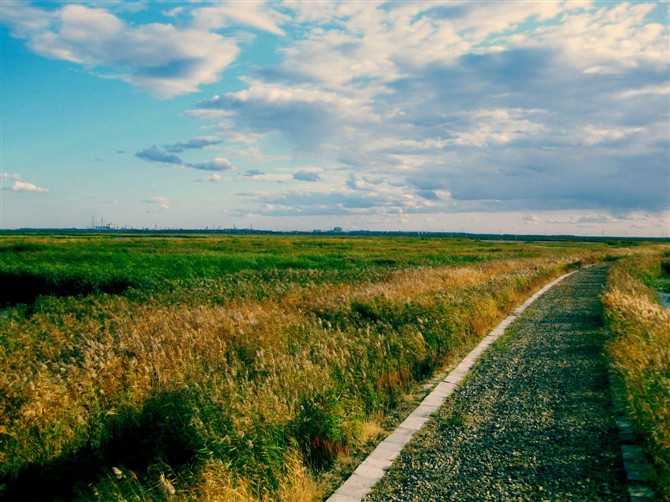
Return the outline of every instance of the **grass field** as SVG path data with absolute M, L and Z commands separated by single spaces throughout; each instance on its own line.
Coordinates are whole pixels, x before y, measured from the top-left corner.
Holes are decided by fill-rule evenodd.
M 600 243 L 500 243 L 450 239 L 324 236 L 130 236 L 92 235 L 14 236 L 0 237 L 0 280 L 3 285 L 0 301 L 8 313 L 0 325 L 0 496 L 39 500 L 66 498 L 132 500 L 167 497 L 204 500 L 319 499 L 328 494 L 321 475 L 359 446 L 379 435 L 381 418 L 396 406 L 415 385 L 476 339 L 538 286 L 561 273 L 584 264 L 639 250 Z

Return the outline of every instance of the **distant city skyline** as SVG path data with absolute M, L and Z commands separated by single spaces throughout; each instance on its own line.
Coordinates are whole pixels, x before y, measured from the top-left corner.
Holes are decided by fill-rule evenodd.
M 299 2 L 0 1 L 0 198 L 0 228 L 90 228 L 93 217 L 119 228 L 255 228 L 276 231 L 327 229 L 595 236 L 670 237 L 670 21 L 666 2 L 557 1 L 553 2 L 364 2 L 342 1 Z

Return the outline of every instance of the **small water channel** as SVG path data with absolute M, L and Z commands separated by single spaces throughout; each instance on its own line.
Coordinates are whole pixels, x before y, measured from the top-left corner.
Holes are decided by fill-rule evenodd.
M 659 290 L 657 291 L 660 301 L 661 305 L 665 307 L 666 308 L 670 309 L 670 293 L 667 293 Z

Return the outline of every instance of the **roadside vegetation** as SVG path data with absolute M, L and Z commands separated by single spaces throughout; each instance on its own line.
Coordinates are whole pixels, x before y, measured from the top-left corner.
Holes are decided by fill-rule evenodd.
M 652 252 L 625 257 L 612 266 L 608 279 L 608 289 L 603 298 L 607 320 L 613 338 L 608 348 L 617 372 L 624 384 L 629 414 L 646 441 L 658 474 L 658 486 L 664 500 L 670 500 L 670 310 L 659 305 L 656 291 L 668 287 L 670 276 L 670 253 Z
M 3 236 L 0 240 L 1 301 L 9 313 L 0 323 L 0 498 L 132 500 L 175 498 L 183 500 L 314 500 L 328 494 L 322 475 L 357 447 L 380 434 L 380 421 L 417 384 L 465 346 L 473 343 L 532 291 L 564 271 L 623 252 L 604 243 L 500 243 L 445 239 L 282 236 L 192 236 L 188 238 L 58 235 L 54 236 Z

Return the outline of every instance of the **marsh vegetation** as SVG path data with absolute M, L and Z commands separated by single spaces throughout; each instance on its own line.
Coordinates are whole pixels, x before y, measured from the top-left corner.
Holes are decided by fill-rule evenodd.
M 354 450 L 382 433 L 381 419 L 404 399 L 405 394 L 466 346 L 473 343 L 531 291 L 564 271 L 628 251 L 602 243 L 493 243 L 446 239 L 285 236 L 191 236 L 187 238 L 120 236 L 5 236 L 0 239 L 1 301 L 8 315 L 0 322 L 0 496 L 47 500 L 62 498 L 129 500 L 166 497 L 209 500 L 320 499 L 330 488 L 322 475 Z
M 626 257 L 612 267 L 608 280 L 608 290 L 603 296 L 608 324 L 613 336 L 607 348 L 616 370 L 624 385 L 628 413 L 642 434 L 650 452 L 658 475 L 657 485 L 663 500 L 670 500 L 670 309 L 660 305 L 656 290 L 667 290 L 670 277 L 670 253 L 656 251 Z

